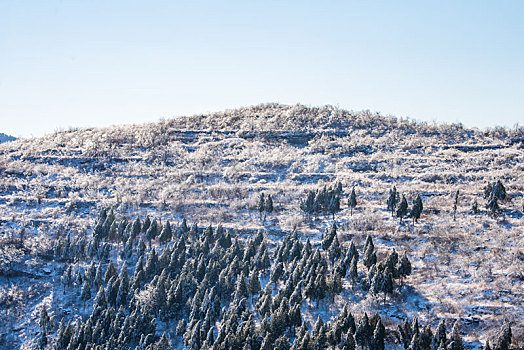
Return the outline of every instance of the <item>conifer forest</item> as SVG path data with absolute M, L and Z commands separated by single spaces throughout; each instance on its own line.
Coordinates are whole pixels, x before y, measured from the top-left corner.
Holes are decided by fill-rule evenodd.
M 430 124 L 371 113 L 347 111 L 330 106 L 314 107 L 267 104 L 210 114 L 180 117 L 149 124 L 62 130 L 40 138 L 14 140 L 0 144 L 0 349 L 227 349 L 276 350 L 305 349 L 507 350 L 524 348 L 524 128 L 467 129 L 460 124 Z

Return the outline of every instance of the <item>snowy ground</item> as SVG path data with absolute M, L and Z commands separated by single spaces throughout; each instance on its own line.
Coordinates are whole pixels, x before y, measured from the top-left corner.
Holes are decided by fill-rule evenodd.
M 414 264 L 414 273 L 406 280 L 402 291 L 386 301 L 361 296 L 348 285 L 336 303 L 351 300 L 357 313 L 377 310 L 393 324 L 402 318 L 418 316 L 423 322 L 440 318 L 463 319 L 468 340 L 475 344 L 491 338 L 505 319 L 512 321 L 517 344 L 524 345 L 524 220 L 523 215 L 524 171 L 524 150 L 518 133 L 473 131 L 454 126 L 428 126 L 376 117 L 365 113 L 348 115 L 336 110 L 272 106 L 226 112 L 217 115 L 134 126 L 61 132 L 39 139 L 19 140 L 0 145 L 0 228 L 2 275 L 0 279 L 0 315 L 5 322 L 0 330 L 0 341 L 31 346 L 36 331 L 35 312 L 43 302 L 61 306 L 50 310 L 57 321 L 65 314 L 82 314 L 83 310 L 75 309 L 75 295 L 62 295 L 58 277 L 61 267 L 46 259 L 46 252 L 55 239 L 68 233 L 79 234 L 89 231 L 100 208 L 112 205 L 120 213 L 129 217 L 150 215 L 176 221 L 183 217 L 202 226 L 213 225 L 245 229 L 248 234 L 263 228 L 275 242 L 294 228 L 317 244 L 333 220 L 329 215 L 308 219 L 298 209 L 305 192 L 340 180 L 344 186 L 343 210 L 335 217 L 342 242 L 353 238 L 360 250 L 367 235 L 371 235 L 380 254 L 393 248 L 407 253 Z M 413 226 L 408 220 L 402 225 L 384 209 L 389 189 L 394 185 L 412 202 L 417 193 L 422 194 L 425 209 L 419 222 Z M 484 211 L 483 186 L 498 179 L 504 182 L 509 196 L 502 204 L 502 216 L 490 218 Z M 256 211 L 257 196 L 262 192 L 273 195 L 276 211 L 263 223 Z M 306 313 L 313 320 L 319 312 L 326 317 L 338 311 L 313 304 Z M 352 186 L 356 188 L 358 205 L 352 216 L 347 208 L 347 198 Z M 454 194 L 459 189 L 460 197 L 456 220 L 452 216 Z M 471 214 L 471 203 L 478 200 L 481 214 Z M 338 119 L 352 121 L 337 130 Z

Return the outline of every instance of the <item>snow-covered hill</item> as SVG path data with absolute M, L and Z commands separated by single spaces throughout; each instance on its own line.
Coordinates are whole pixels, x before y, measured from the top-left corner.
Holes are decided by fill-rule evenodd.
M 89 264 L 86 260 L 56 261 L 52 252 L 58 241 L 68 236 L 91 239 L 97 216 L 103 208 L 112 208 L 120 220 L 150 217 L 179 226 L 183 218 L 201 228 L 222 226 L 233 231 L 243 242 L 262 229 L 271 252 L 295 229 L 303 243 L 308 237 L 315 248 L 320 246 L 323 235 L 335 221 L 341 246 L 346 250 L 353 241 L 362 257 L 366 236 L 372 237 L 379 261 L 394 249 L 409 256 L 414 271 L 382 306 L 382 300 L 355 287 L 345 278 L 343 291 L 332 302 L 320 303 L 320 313 L 314 303 L 304 304 L 303 316 L 311 325 L 319 314 L 326 319 L 339 313 L 338 305 L 351 300 L 351 310 L 380 314 L 390 336 L 389 343 L 393 347 L 397 323 L 406 317 L 434 327 L 443 318 L 450 328 L 454 320 L 461 319 L 464 339 L 473 346 L 494 338 L 505 320 L 511 321 L 516 344 L 524 338 L 522 291 L 524 281 L 523 223 L 524 164 L 524 130 L 491 129 L 487 130 L 466 129 L 459 124 L 432 125 L 364 112 L 345 111 L 330 106 L 314 107 L 266 104 L 206 115 L 176 118 L 155 123 L 107 128 L 63 131 L 35 139 L 20 139 L 0 145 L 0 241 L 2 245 L 0 307 L 5 326 L 0 332 L 0 340 L 29 345 L 38 340 L 39 332 L 33 319 L 44 302 L 55 319 L 49 338 L 57 337 L 59 319 L 72 320 L 75 312 L 86 320 L 88 313 L 73 289 L 62 299 L 59 278 L 68 264 L 82 274 Z M 341 209 L 333 218 L 331 213 L 306 215 L 300 206 L 308 192 L 342 183 Z M 388 211 L 386 203 L 393 186 L 406 197 L 410 209 L 417 195 L 421 195 L 425 207 L 417 224 L 406 218 L 402 223 Z M 504 184 L 507 196 L 499 202 L 500 210 L 495 217 L 486 210 L 485 185 L 499 180 Z M 260 193 L 273 196 L 274 210 L 264 221 L 258 210 Z M 123 243 L 108 242 L 113 248 L 110 259 L 121 268 Z M 157 338 L 164 330 L 178 347 L 183 339 L 159 323 Z M 351 211 L 347 202 L 354 187 L 358 205 Z M 360 278 L 364 278 L 368 269 L 359 261 Z M 152 246 L 162 252 L 165 247 L 155 240 Z M 134 267 L 136 255 L 127 262 Z M 475 201 L 480 211 L 471 211 Z

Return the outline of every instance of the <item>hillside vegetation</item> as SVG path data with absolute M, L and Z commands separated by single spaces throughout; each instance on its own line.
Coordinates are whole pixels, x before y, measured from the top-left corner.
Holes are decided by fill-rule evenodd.
M 351 344 L 377 350 L 383 347 L 416 349 L 478 347 L 488 342 L 498 350 L 524 346 L 524 130 L 496 128 L 488 130 L 468 129 L 459 124 L 433 125 L 363 112 L 350 112 L 327 106 L 318 108 L 267 104 L 210 114 L 176 118 L 148 124 L 60 131 L 41 138 L 17 140 L 0 144 L 0 319 L 0 343 L 23 348 L 119 348 L 206 348 L 296 348 L 351 348 Z M 409 217 L 418 197 L 424 207 L 417 217 Z M 399 213 L 404 195 L 407 209 Z M 393 186 L 399 195 L 390 201 Z M 406 259 L 412 268 L 405 274 Z

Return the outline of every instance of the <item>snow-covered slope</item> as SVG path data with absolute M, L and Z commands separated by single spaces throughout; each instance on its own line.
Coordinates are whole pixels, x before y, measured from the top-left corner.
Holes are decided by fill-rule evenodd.
M 102 208 L 113 208 L 119 217 L 144 219 L 146 215 L 178 224 L 184 219 L 202 228 L 212 225 L 240 231 L 242 240 L 262 229 L 272 250 L 287 234 L 295 230 L 318 247 L 323 233 L 336 221 L 341 246 L 346 247 L 354 241 L 361 254 L 367 235 L 373 238 L 380 259 L 394 248 L 410 257 L 414 273 L 403 281 L 406 287 L 384 307 L 382 301 L 351 287 L 350 281 L 344 281 L 343 299 L 352 301 L 354 310 L 380 313 L 392 337 L 400 317 L 416 317 L 435 328 L 437 319 L 462 319 L 464 338 L 474 346 L 493 338 L 505 319 L 510 320 L 516 337 L 523 337 L 523 255 L 524 130 L 468 130 L 460 125 L 431 125 L 364 112 L 345 111 L 330 106 L 314 107 L 266 104 L 211 114 L 177 118 L 149 124 L 59 132 L 36 139 L 22 139 L 0 145 L 0 241 L 2 248 L 0 309 L 6 322 L 0 339 L 30 346 L 39 336 L 34 318 L 42 303 L 48 303 L 55 320 L 54 337 L 61 317 L 71 319 L 71 312 L 86 316 L 75 293 L 61 299 L 60 280 L 65 264 L 54 260 L 51 253 L 58 239 L 67 236 L 91 237 L 96 218 Z M 343 184 L 341 210 L 332 219 L 331 214 L 306 216 L 299 206 L 309 192 L 338 182 Z M 409 208 L 419 193 L 424 201 L 424 210 L 418 224 L 406 219 L 402 224 L 385 207 L 392 186 L 407 197 Z M 484 186 L 499 179 L 508 191 L 497 217 L 490 216 L 485 207 Z M 273 196 L 275 211 L 264 220 L 257 210 L 260 193 Z M 358 205 L 353 211 L 348 208 L 348 198 L 354 186 Z M 326 317 L 337 314 L 338 310 L 327 303 L 321 314 Z M 453 210 L 457 189 L 460 193 L 454 221 Z M 319 313 L 304 311 L 304 317 L 314 318 Z M 480 211 L 473 214 L 471 207 L 476 200 Z M 77 262 L 75 268 L 83 271 L 85 262 Z M 113 260 L 122 262 L 115 251 Z M 367 271 L 359 262 L 359 272 Z

